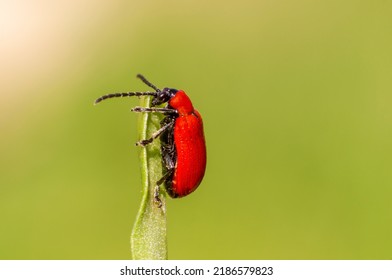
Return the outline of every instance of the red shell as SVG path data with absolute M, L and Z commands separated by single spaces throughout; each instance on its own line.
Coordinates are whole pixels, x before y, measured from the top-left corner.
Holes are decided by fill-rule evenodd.
M 176 197 L 182 197 L 187 195 L 194 191 L 199 185 L 203 179 L 206 167 L 206 148 L 202 118 L 198 111 L 194 110 L 191 102 L 187 95 L 182 91 L 178 91 L 174 97 L 169 102 L 170 105 L 178 111 L 179 115 L 176 119 L 174 127 L 174 143 L 177 155 L 176 165 L 171 188 L 172 194 Z

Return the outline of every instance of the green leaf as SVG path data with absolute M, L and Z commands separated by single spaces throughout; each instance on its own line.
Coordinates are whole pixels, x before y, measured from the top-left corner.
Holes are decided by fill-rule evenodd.
M 168 258 L 167 247 L 166 212 L 166 206 L 165 195 L 161 195 L 162 207 L 158 208 L 154 202 L 154 190 L 157 182 L 162 176 L 162 162 L 160 148 L 160 142 L 156 140 L 144 147 L 140 147 L 140 159 L 142 186 L 142 200 L 132 232 L 131 237 L 131 248 L 133 260 L 164 260 Z M 138 124 L 139 140 L 148 138 L 152 133 L 160 128 L 160 122 L 163 117 L 158 114 L 141 113 Z M 149 107 L 151 96 L 141 97 L 141 107 Z

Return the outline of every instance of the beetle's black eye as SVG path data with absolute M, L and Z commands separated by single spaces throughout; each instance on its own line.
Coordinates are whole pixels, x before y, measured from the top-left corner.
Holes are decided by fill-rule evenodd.
M 177 91 L 175 89 L 173 94 L 173 89 L 165 88 L 160 92 L 159 92 L 157 96 L 152 100 L 152 106 L 159 105 L 168 101 L 174 96 Z

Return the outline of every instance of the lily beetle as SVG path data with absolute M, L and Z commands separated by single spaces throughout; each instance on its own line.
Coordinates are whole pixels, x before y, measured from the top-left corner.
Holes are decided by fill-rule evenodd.
M 162 203 L 159 197 L 160 193 L 160 187 L 164 182 L 166 191 L 171 198 L 181 198 L 195 191 L 203 179 L 206 167 L 206 147 L 204 134 L 202 117 L 197 110 L 195 110 L 190 99 L 183 90 L 179 90 L 172 88 L 167 88 L 159 89 L 151 83 L 143 76 L 139 74 L 137 77 L 155 91 L 114 93 L 105 95 L 96 99 L 95 104 L 110 98 L 120 97 L 143 96 L 152 96 L 151 107 L 149 108 L 136 107 L 131 110 L 135 112 L 156 113 L 160 113 L 165 116 L 161 123 L 161 127 L 147 139 L 140 140 L 136 145 L 145 146 L 151 143 L 159 137 L 161 142 L 161 153 L 163 165 L 163 175 L 161 179 L 157 181 L 154 194 L 154 200 L 158 207 L 162 207 Z M 166 107 L 154 107 L 166 103 Z

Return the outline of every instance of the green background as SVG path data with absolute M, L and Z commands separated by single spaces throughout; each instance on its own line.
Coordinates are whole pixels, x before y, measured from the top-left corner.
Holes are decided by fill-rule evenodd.
M 1 4 L 0 123 L 0 259 L 130 259 L 129 237 L 141 197 L 140 174 L 136 141 L 136 116 L 129 109 L 139 104 L 137 98 L 112 100 L 93 107 L 93 100 L 104 93 L 149 89 L 134 77 L 140 72 L 158 86 L 185 89 L 204 118 L 208 155 L 208 165 L 206 175 L 199 189 L 189 197 L 168 201 L 168 242 L 170 259 L 392 259 L 392 249 L 392 5 L 390 1 L 312 1 L 308 0 L 178 1 L 6 1 Z

